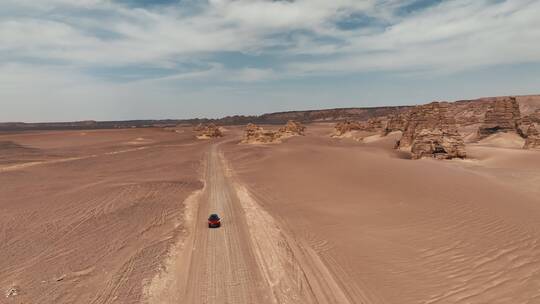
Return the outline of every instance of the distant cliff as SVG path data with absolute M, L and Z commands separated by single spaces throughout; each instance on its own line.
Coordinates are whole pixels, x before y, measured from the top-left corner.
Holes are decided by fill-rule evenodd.
M 119 121 L 90 121 L 68 122 L 38 123 L 28 123 L 18 122 L 0 123 L 0 131 L 35 130 L 54 130 L 77 129 L 101 129 L 124 128 L 163 127 L 169 126 L 184 125 L 192 125 L 212 123 L 219 125 L 247 125 L 248 123 L 265 124 L 284 124 L 290 120 L 299 121 L 303 123 L 330 121 L 337 121 L 350 119 L 359 120 L 366 120 L 372 117 L 384 116 L 403 111 L 409 108 L 408 106 L 399 106 L 395 107 L 350 108 L 348 108 L 301 111 L 279 112 L 260 115 L 261 116 L 247 116 L 241 115 L 229 116 L 218 119 L 209 119 L 203 118 L 174 120 L 176 119 L 158 120 L 141 120 Z
M 218 119 L 197 118 L 193 119 L 140 120 L 118 121 L 89 121 L 42 123 L 30 123 L 16 122 L 0 123 L 0 131 L 47 130 L 86 129 L 138 128 L 151 127 L 161 127 L 183 125 L 192 125 L 213 123 L 217 125 L 245 125 L 249 123 L 262 124 L 284 124 L 291 119 L 302 123 L 321 122 L 332 122 L 349 120 L 354 121 L 366 121 L 371 118 L 382 117 L 388 117 L 408 111 L 413 106 L 383 106 L 385 107 L 343 108 L 300 111 L 277 112 L 255 116 L 247 116 L 241 115 L 229 116 Z M 503 97 L 489 97 L 470 100 L 462 100 L 451 103 L 449 109 L 455 117 L 458 125 L 472 124 L 481 122 L 488 108 L 492 101 Z M 522 112 L 529 120 L 536 121 L 540 119 L 540 95 L 530 95 L 526 96 L 515 96 Z

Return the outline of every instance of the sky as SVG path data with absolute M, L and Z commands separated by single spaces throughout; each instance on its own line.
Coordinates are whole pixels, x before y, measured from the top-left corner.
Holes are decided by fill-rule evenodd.
M 109 120 L 214 117 L 238 114 L 258 114 L 277 111 L 346 107 L 361 107 L 426 103 L 435 100 L 455 100 L 486 96 L 540 94 L 540 1 L 532 0 L 199 0 L 0 0 L 0 121 L 50 121 Z

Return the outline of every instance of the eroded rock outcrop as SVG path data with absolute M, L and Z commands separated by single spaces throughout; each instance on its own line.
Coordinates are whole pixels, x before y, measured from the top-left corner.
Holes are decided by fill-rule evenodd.
M 408 115 L 407 113 L 395 113 L 397 114 L 390 115 L 383 130 L 383 136 L 385 136 L 392 132 L 397 131 L 404 131 Z
M 360 122 L 358 122 L 346 120 L 347 121 L 342 121 L 338 122 L 335 126 L 335 136 L 341 136 L 352 131 L 358 130 L 362 130 L 362 126 Z
M 418 159 L 426 157 L 430 157 L 438 159 L 442 159 L 465 158 L 466 156 L 465 146 L 463 140 L 456 130 L 454 133 L 439 129 L 422 129 L 415 137 L 411 150 L 412 159 Z
M 242 143 L 256 144 L 258 143 L 262 144 L 269 143 L 280 143 L 282 139 L 294 136 L 303 136 L 306 128 L 301 123 L 294 121 L 288 121 L 286 125 L 282 127 L 277 131 L 273 130 L 267 130 L 261 127 L 254 124 L 250 123 L 246 126 L 245 131 L 244 137 Z
M 465 145 L 463 139 L 457 130 L 455 121 L 448 111 L 449 106 L 447 102 L 431 102 L 433 103 L 415 107 L 408 113 L 403 130 L 402 138 L 396 144 L 396 149 L 410 149 L 413 160 L 426 157 L 432 157 L 438 159 L 466 158 Z
M 262 128 L 252 123 L 250 123 L 246 126 L 245 131 L 245 137 L 254 137 L 257 132 L 259 132 Z
M 537 109 L 535 112 L 529 115 L 529 119 L 533 122 L 538 123 L 540 123 L 540 109 Z
M 531 124 L 540 124 L 540 109 L 539 109 L 534 112 L 528 115 L 522 116 L 521 124 L 522 126 L 522 130 L 525 129 L 524 132 L 525 132 L 527 127 Z
M 478 139 L 482 139 L 499 132 L 514 132 L 525 138 L 525 136 L 520 127 L 521 121 L 521 117 L 519 105 L 515 97 L 507 97 L 505 98 L 497 99 L 492 102 L 485 113 L 484 119 L 482 124 L 479 128 L 477 133 Z
M 271 130 L 267 130 L 254 124 L 251 123 L 246 126 L 245 131 L 244 137 L 242 143 L 254 144 L 259 143 L 273 143 L 280 142 L 281 136 L 279 132 Z
M 524 149 L 540 149 L 540 135 L 534 124 L 530 124 L 526 132 L 526 140 L 524 145 Z
M 365 124 L 365 129 L 363 130 L 370 131 L 382 131 L 385 127 L 387 123 L 387 117 L 383 116 L 381 117 L 375 117 L 368 119 L 366 123 Z
M 222 137 L 223 133 L 219 127 L 214 124 L 202 125 L 201 124 L 197 126 L 193 129 L 197 132 L 197 138 L 202 139 L 206 139 Z
M 347 120 L 338 122 L 335 126 L 335 131 L 333 136 L 340 137 L 350 132 L 356 131 L 379 132 L 383 130 L 387 120 L 386 117 L 375 117 L 369 119 L 366 121 L 353 121 Z
M 299 122 L 292 120 L 290 120 L 286 123 L 287 124 L 279 129 L 279 134 L 280 132 L 282 136 L 293 136 L 300 135 L 300 136 L 304 135 L 305 130 L 306 128 Z

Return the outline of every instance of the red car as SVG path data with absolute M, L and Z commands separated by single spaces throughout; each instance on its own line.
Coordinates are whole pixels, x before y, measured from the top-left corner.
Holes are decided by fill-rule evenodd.
M 211 228 L 217 228 L 221 226 L 221 220 L 217 214 L 211 214 L 208 219 L 208 227 Z

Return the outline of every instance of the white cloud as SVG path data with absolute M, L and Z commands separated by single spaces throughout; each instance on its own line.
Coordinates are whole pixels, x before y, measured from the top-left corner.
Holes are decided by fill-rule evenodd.
M 492 64 L 540 60 L 540 39 L 536 39 L 540 30 L 540 2 L 515 0 L 501 3 L 465 0 L 449 1 L 419 13 L 404 17 L 391 14 L 397 5 L 397 1 L 311 0 L 283 1 L 250 0 L 211 0 L 203 10 L 193 15 L 186 15 L 182 7 L 151 10 L 126 7 L 106 1 L 92 0 L 78 0 L 17 1 L 9 0 L 0 7 L 17 11 L 31 10 L 30 14 L 4 18 L 0 23 L 0 49 L 8 54 L 5 60 L 12 61 L 31 58 L 45 63 L 49 60 L 61 61 L 73 66 L 127 66 L 131 65 L 166 66 L 173 62 L 192 60 L 204 54 L 227 51 L 279 54 L 284 65 L 278 68 L 294 67 L 288 73 L 355 72 L 376 69 L 430 68 L 434 70 Z M 340 30 L 335 25 L 335 21 L 355 13 L 386 18 L 392 26 L 373 32 L 362 30 Z M 312 60 L 295 61 L 292 55 L 307 54 L 314 56 Z M 108 39 L 98 36 L 101 30 L 116 37 Z M 73 17 L 74 8 L 81 17 Z
M 75 65 L 86 64 L 120 65 L 127 64 L 152 64 L 168 60 L 197 55 L 203 53 L 229 51 L 263 51 L 267 48 L 284 45 L 283 41 L 270 36 L 300 30 L 313 32 L 326 31 L 325 26 L 328 21 L 345 12 L 367 9 L 369 4 L 359 5 L 357 1 L 298 1 L 294 2 L 280 1 L 210 1 L 204 11 L 198 14 L 189 16 L 184 15 L 181 7 L 156 10 L 135 9 L 100 1 L 85 1 L 73 2 L 57 0 L 49 0 L 32 7 L 28 1 L 0 4 L 0 9 L 6 7 L 21 11 L 32 8 L 34 13 L 23 16 L 9 17 L 0 22 L 0 44 L 4 50 L 9 50 L 20 56 L 44 59 L 65 60 Z M 99 30 L 115 33 L 120 39 L 100 39 L 93 34 Z M 71 17 L 73 5 L 77 5 L 81 15 L 80 19 Z M 85 8 L 93 10 L 90 15 L 85 15 Z
M 485 1 L 468 1 L 462 0 L 448 2 L 405 19 L 379 34 L 360 36 L 351 35 L 348 46 L 341 48 L 338 52 L 343 56 L 316 62 L 293 63 L 290 67 L 294 70 L 315 73 L 383 70 L 426 69 L 434 72 L 445 71 L 455 71 L 491 65 L 531 62 L 540 62 L 540 40 L 534 37 L 540 37 L 540 20 L 537 16 L 540 11 L 540 1 L 511 1 L 492 6 Z
M 0 2 L 0 88 L 5 89 L 1 98 L 26 99 L 38 98 L 39 94 L 30 96 L 27 89 L 57 92 L 44 95 L 53 101 L 57 95 L 74 97 L 76 92 L 92 95 L 99 90 L 106 92 L 107 100 L 113 100 L 116 95 L 137 99 L 126 92 L 136 91 L 145 96 L 144 89 L 165 92 L 165 88 L 198 82 L 208 87 L 229 84 L 261 83 L 285 79 L 299 79 L 308 75 L 327 76 L 375 71 L 400 72 L 448 73 L 505 64 L 540 63 L 540 2 L 533 0 L 509 0 L 505 1 L 473 0 L 444 1 L 437 5 L 409 14 L 399 14 L 400 7 L 415 4 L 415 0 L 400 1 L 396 0 L 307 0 L 285 1 L 257 0 L 211 0 L 207 2 L 183 1 L 178 5 L 140 8 L 123 5 L 110 0 L 5 0 Z M 90 72 L 94 70 L 115 69 L 115 73 L 128 75 L 138 68 L 161 68 L 169 71 L 163 75 L 141 74 L 126 83 L 112 85 Z M 238 52 L 270 59 L 267 63 L 248 61 L 231 64 L 222 52 Z M 350 17 L 368 16 L 377 22 L 352 29 L 340 28 L 336 23 Z M 182 3 L 199 3 L 197 8 L 184 7 Z M 124 81 L 130 77 L 118 77 Z

